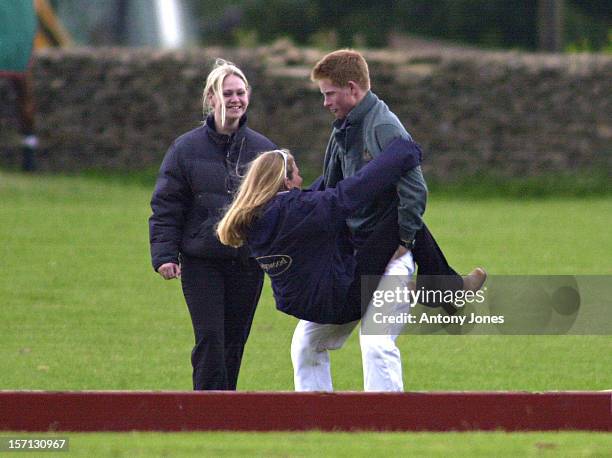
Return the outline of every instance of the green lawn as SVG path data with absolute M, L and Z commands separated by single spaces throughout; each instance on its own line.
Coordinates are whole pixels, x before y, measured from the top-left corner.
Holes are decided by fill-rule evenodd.
M 489 433 L 324 433 L 317 432 L 298 433 L 213 433 L 135 433 L 55 434 L 48 437 L 69 438 L 69 452 L 38 454 L 42 457 L 144 457 L 213 457 L 220 456 L 243 457 L 370 457 L 375 456 L 492 457 L 603 457 L 612 455 L 612 435 L 603 433 L 522 433 L 508 434 L 499 432 Z
M 0 389 L 89 390 L 190 390 L 191 384 L 190 352 L 192 343 L 191 324 L 177 281 L 164 282 L 152 270 L 149 263 L 147 221 L 151 188 L 93 178 L 28 176 L 0 172 L 0 262 L 3 270 L 0 279 Z M 496 274 L 612 274 L 612 197 L 527 200 L 453 198 L 430 196 L 426 220 L 456 268 L 465 272 L 479 264 Z M 398 338 L 404 361 L 406 390 L 600 390 L 612 388 L 612 338 L 605 336 L 406 336 Z M 609 435 L 585 434 L 362 434 L 357 441 L 352 434 L 267 434 L 73 435 L 72 455 L 86 449 L 89 456 L 189 456 L 197 452 L 214 456 L 223 450 L 234 455 L 307 456 L 319 453 L 352 456 L 368 453 L 369 448 L 389 453 L 483 455 L 525 455 L 602 456 L 612 453 Z M 296 320 L 275 311 L 267 286 L 256 315 L 239 382 L 239 390 L 292 390 L 292 379 L 289 346 Z M 337 390 L 360 390 L 363 384 L 357 338 L 354 334 L 343 349 L 332 354 L 335 386 Z
M 6 369 L 0 372 L 0 389 L 131 389 L 189 390 L 191 385 L 189 357 L 192 340 L 190 320 L 177 281 L 164 281 L 153 272 L 149 265 L 147 223 L 150 188 L 86 178 L 30 176 L 0 174 L 0 253 L 3 267 L 0 282 L 1 319 L 0 356 Z M 430 199 L 427 221 L 456 267 L 464 271 L 481 264 L 491 273 L 570 274 L 612 273 L 609 254 L 612 250 L 612 197 L 556 200 L 494 200 Z M 607 336 L 406 336 L 397 339 L 404 355 L 406 390 L 596 390 L 612 388 L 612 339 Z M 267 287 L 258 309 L 238 385 L 240 390 L 292 390 L 289 346 L 296 319 L 276 312 Z M 336 389 L 360 391 L 362 384 L 359 349 L 355 333 L 344 348 L 332 354 Z

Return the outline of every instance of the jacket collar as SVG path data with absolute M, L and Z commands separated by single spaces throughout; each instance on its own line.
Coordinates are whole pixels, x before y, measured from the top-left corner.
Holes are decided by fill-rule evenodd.
M 378 97 L 373 92 L 369 90 L 357 106 L 350 111 L 346 118 L 334 121 L 333 128 L 341 130 L 345 129 L 349 126 L 355 126 L 361 123 L 365 117 L 365 116 L 376 103 L 378 101 Z
M 244 132 L 246 128 L 247 115 L 245 114 L 240 118 L 239 122 L 239 126 L 237 131 L 229 135 L 223 134 L 216 131 L 214 120 L 214 115 L 210 114 L 206 119 L 205 123 L 206 123 L 209 138 L 217 145 L 226 145 L 232 143 L 237 139 L 244 136 Z
M 364 97 L 356 107 L 352 109 L 344 120 L 336 120 L 333 126 L 333 132 L 337 143 L 340 147 L 341 153 L 345 153 L 354 146 L 356 140 L 360 134 L 361 130 L 361 125 L 367 113 L 372 109 L 379 99 L 369 90 Z

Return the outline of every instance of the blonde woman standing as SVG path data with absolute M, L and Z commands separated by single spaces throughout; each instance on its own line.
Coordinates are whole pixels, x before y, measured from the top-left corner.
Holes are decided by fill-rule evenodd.
M 247 127 L 246 113 L 249 103 L 250 86 L 243 72 L 231 62 L 217 59 L 215 66 L 207 78 L 203 94 L 203 102 L 206 119 L 203 125 L 182 135 L 176 139 L 164 157 L 151 201 L 152 215 L 149 220 L 151 253 L 153 268 L 166 280 L 181 278 L 183 293 L 192 319 L 195 341 L 191 356 L 194 390 L 235 390 L 243 352 L 263 283 L 263 273 L 245 248 L 233 248 L 222 245 L 214 235 L 214 228 L 222 215 L 223 208 L 229 204 L 240 182 L 247 164 L 261 152 L 276 147 L 269 139 Z

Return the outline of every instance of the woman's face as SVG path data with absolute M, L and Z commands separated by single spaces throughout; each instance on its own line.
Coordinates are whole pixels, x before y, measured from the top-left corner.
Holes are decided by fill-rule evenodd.
M 300 171 L 296 163 L 293 159 L 289 159 L 292 163 L 292 168 L 293 170 L 291 179 L 287 178 L 285 180 L 285 185 L 287 189 L 292 189 L 296 188 L 301 189 L 303 181 L 303 179 L 300 174 Z
M 244 82 L 241 78 L 232 74 L 225 77 L 223 84 L 223 89 L 221 94 L 217 98 L 213 93 L 211 96 L 211 102 L 214 112 L 215 121 L 221 123 L 221 107 L 220 98 L 225 106 L 225 126 L 235 124 L 246 112 L 249 102 L 249 96 L 248 91 Z

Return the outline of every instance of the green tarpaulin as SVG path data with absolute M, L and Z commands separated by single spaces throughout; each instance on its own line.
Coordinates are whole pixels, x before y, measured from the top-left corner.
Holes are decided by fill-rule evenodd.
M 33 0 L 0 0 L 0 72 L 15 72 L 19 73 L 27 70 L 28 64 L 33 48 L 33 42 L 37 26 L 37 21 L 33 3 Z

